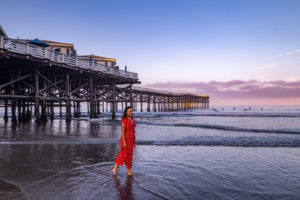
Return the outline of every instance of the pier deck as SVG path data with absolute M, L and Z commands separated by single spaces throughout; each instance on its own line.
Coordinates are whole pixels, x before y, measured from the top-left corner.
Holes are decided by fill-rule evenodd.
M 59 107 L 59 114 L 61 117 L 63 108 L 65 112 L 66 121 L 70 121 L 72 117 L 80 117 L 81 113 L 81 102 L 85 102 L 88 106 L 88 113 L 91 118 L 97 117 L 101 111 L 101 105 L 103 113 L 106 105 L 106 112 L 109 106 L 112 113 L 112 118 L 115 118 L 115 113 L 120 103 L 123 106 L 129 103 L 136 111 L 140 103 L 140 111 L 143 111 L 143 103 L 147 103 L 147 111 L 153 110 L 154 111 L 171 111 L 184 109 L 203 108 L 209 108 L 209 97 L 184 93 L 174 93 L 132 86 L 135 84 L 140 84 L 137 73 L 120 70 L 118 66 L 110 67 L 97 63 L 82 59 L 78 56 L 66 55 L 62 53 L 53 51 L 46 48 L 0 36 L 0 100 L 2 100 L 4 111 L 4 118 L 7 122 L 9 114 L 13 123 L 29 121 L 33 113 L 37 123 L 47 121 L 47 118 L 54 119 L 55 113 L 55 107 Z

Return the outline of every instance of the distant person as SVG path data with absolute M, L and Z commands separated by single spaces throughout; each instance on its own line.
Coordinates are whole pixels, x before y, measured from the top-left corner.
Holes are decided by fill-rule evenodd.
M 49 52 L 48 50 L 49 54 L 49 58 L 52 59 L 53 59 L 54 55 L 54 47 L 52 44 L 49 48 Z
M 117 174 L 117 170 L 119 165 L 123 166 L 124 162 L 127 169 L 127 174 L 130 176 L 134 175 L 131 171 L 132 166 L 133 152 L 133 148 L 135 148 L 135 129 L 136 125 L 132 116 L 133 112 L 131 107 L 129 106 L 125 108 L 122 118 L 121 123 L 121 132 L 120 145 L 121 149 L 119 154 L 115 160 L 115 164 L 113 169 L 112 171 L 115 176 Z
M 92 57 L 90 57 L 89 60 L 89 67 L 91 70 L 92 66 Z

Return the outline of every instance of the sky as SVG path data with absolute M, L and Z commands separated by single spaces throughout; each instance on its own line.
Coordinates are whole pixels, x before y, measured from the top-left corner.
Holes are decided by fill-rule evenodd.
M 300 105 L 300 0 L 130 0 L 66 1 L 62 0 L 42 1 L 0 0 L 1 9 L 0 16 L 0 24 L 10 38 L 43 39 L 74 44 L 78 54 L 93 54 L 101 56 L 116 58 L 121 70 L 126 64 L 129 71 L 138 73 L 142 87 L 167 90 L 174 92 L 191 92 L 197 94 L 206 94 L 210 96 L 211 105 Z

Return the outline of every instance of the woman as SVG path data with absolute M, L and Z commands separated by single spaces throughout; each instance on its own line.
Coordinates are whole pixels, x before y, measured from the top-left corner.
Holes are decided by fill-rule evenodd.
M 115 176 L 117 174 L 117 170 L 119 165 L 123 166 L 124 161 L 127 169 L 127 173 L 130 177 L 131 176 L 135 175 L 131 172 L 132 164 L 133 152 L 133 148 L 135 148 L 135 129 L 136 125 L 132 116 L 132 109 L 130 106 L 125 108 L 122 118 L 121 123 L 121 137 L 120 139 L 121 149 L 119 154 L 115 160 L 115 165 L 112 171 Z

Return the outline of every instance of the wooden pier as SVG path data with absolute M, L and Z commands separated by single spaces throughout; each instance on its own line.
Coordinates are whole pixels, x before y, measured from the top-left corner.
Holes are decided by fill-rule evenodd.
M 76 55 L 68 55 L 35 45 L 28 43 L 10 39 L 5 35 L 0 35 L 0 113 L 3 113 L 4 120 L 8 121 L 10 116 L 12 123 L 25 122 L 29 120 L 34 116 L 36 123 L 46 122 L 48 119 L 53 120 L 55 116 L 65 117 L 66 121 L 70 121 L 72 117 L 77 118 L 81 116 L 81 109 L 83 105 L 87 106 L 88 114 L 90 118 L 96 118 L 103 112 L 111 112 L 113 120 L 119 105 L 123 110 L 125 106 L 130 105 L 136 110 L 143 112 L 146 104 L 146 111 L 162 112 L 166 112 L 199 108 L 205 109 L 209 107 L 209 97 L 205 95 L 198 95 L 166 92 L 157 90 L 143 88 L 132 86 L 135 84 L 140 84 L 137 73 L 120 70 L 118 66 L 108 66 L 88 60 L 84 59 Z

